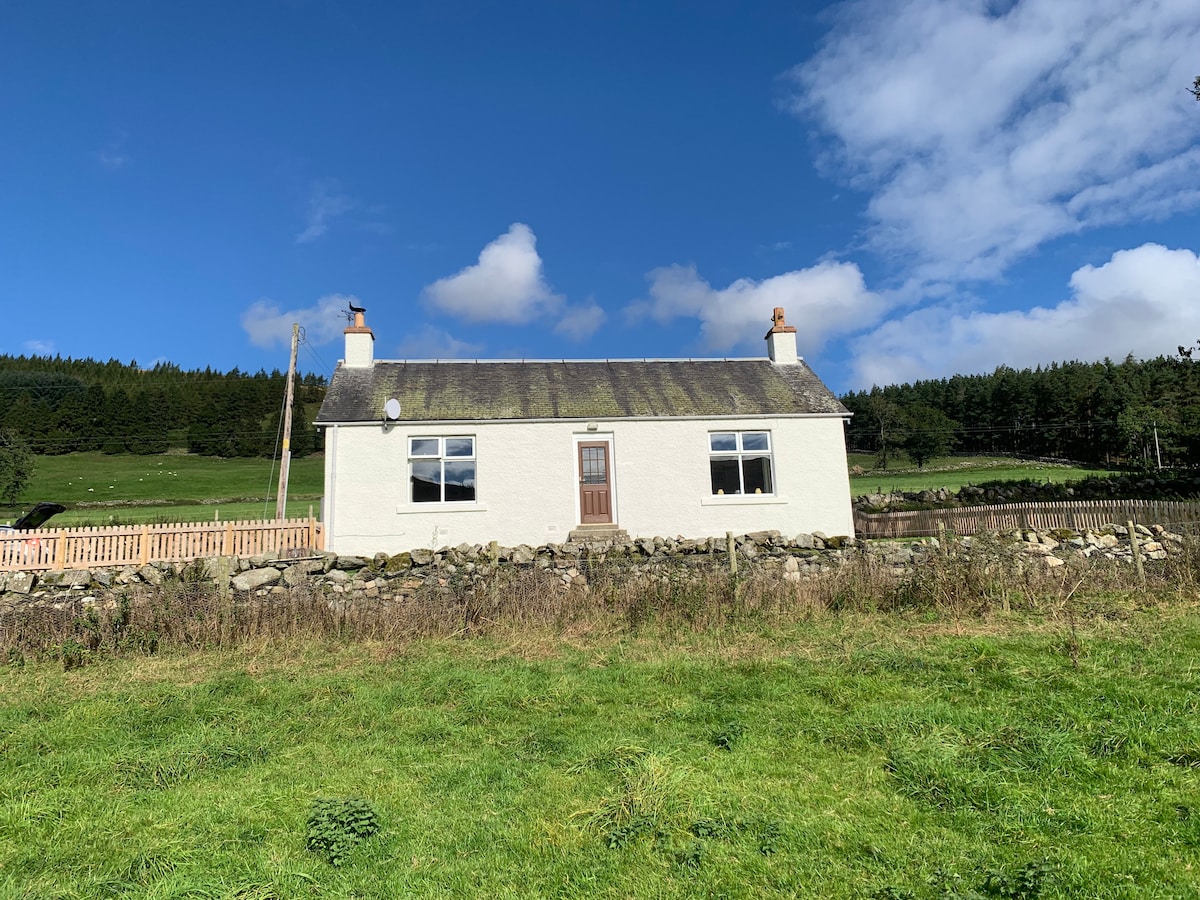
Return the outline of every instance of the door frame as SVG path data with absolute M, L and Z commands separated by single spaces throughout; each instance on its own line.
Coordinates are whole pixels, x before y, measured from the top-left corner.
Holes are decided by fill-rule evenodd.
M 607 447 L 611 518 L 611 523 L 615 528 L 619 521 L 615 449 L 613 433 L 583 432 L 573 434 L 572 451 L 573 490 L 574 500 L 574 524 L 580 526 L 582 513 L 580 490 L 580 443 L 606 443 Z

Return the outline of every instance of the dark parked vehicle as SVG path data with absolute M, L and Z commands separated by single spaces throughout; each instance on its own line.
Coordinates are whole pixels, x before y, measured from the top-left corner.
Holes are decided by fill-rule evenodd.
M 11 526 L 5 525 L 0 525 L 0 532 L 25 531 L 37 529 L 53 516 L 65 511 L 65 505 L 49 502 L 40 502 L 14 522 Z

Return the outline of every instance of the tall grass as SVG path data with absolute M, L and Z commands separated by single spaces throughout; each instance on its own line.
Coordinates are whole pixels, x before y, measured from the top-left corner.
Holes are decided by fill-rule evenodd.
M 252 596 L 235 593 L 222 597 L 197 565 L 157 587 L 131 586 L 107 603 L 84 606 L 77 601 L 0 611 L 0 651 L 14 658 L 58 653 L 67 665 L 78 665 L 98 655 L 239 646 L 247 642 L 330 639 L 400 642 L 427 637 L 496 637 L 536 631 L 560 634 L 635 634 L 645 628 L 702 631 L 742 624 L 775 628 L 822 615 L 869 612 L 922 615 L 948 620 L 1021 612 L 1064 621 L 1127 615 L 1138 608 L 1195 597 L 1200 589 L 1200 549 L 1193 541 L 1166 560 L 1149 566 L 1144 584 L 1129 564 L 1101 557 L 1075 558 L 1053 570 L 1001 540 L 977 535 L 968 549 L 950 540 L 919 564 L 896 569 L 874 554 L 862 554 L 794 582 L 783 578 L 777 566 L 745 564 L 737 577 L 718 564 L 667 566 L 635 572 L 610 563 L 580 563 L 589 583 L 566 586 L 555 572 L 531 567 L 497 567 L 481 579 L 460 575 L 426 577 L 415 588 L 406 577 L 388 582 L 381 572 L 369 571 L 374 597 L 337 594 L 313 582 Z

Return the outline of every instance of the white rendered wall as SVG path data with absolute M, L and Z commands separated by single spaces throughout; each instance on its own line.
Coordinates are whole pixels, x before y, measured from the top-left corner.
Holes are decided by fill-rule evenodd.
M 397 424 L 385 432 L 380 424 L 329 427 L 326 436 L 325 518 L 328 549 L 362 555 L 496 541 L 505 546 L 562 542 L 579 523 L 577 440 L 610 440 L 615 524 L 633 536 L 701 537 L 775 529 L 786 535 L 814 531 L 847 536 L 854 532 L 841 417 L 730 420 L 600 421 L 591 433 L 581 422 L 526 422 L 449 425 Z M 476 440 L 477 503 L 415 504 L 409 499 L 408 437 L 470 435 Z M 745 430 L 770 431 L 776 495 L 714 496 L 711 492 L 708 433 Z

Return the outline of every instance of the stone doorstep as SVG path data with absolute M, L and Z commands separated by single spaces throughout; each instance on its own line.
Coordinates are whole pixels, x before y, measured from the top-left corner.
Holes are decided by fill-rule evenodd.
M 606 524 L 584 525 L 578 526 L 568 534 L 568 541 L 576 543 L 590 543 L 606 541 L 619 542 L 629 542 L 629 536 L 627 532 L 615 525 L 604 523 Z

